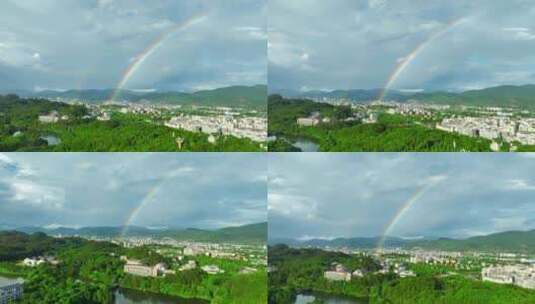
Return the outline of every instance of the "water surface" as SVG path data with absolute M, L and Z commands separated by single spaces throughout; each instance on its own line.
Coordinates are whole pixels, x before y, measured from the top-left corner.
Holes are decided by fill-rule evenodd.
M 318 152 L 319 150 L 319 145 L 309 140 L 300 138 L 302 139 L 300 139 L 296 140 L 292 145 L 298 148 L 301 149 L 302 152 Z
M 115 299 L 114 303 L 117 304 L 207 304 L 208 302 L 203 300 L 195 299 L 188 299 L 177 297 L 168 296 L 156 294 L 133 290 L 120 288 L 115 291 L 114 295 Z
M 311 293 L 304 293 L 297 295 L 296 301 L 293 303 L 298 304 L 306 304 L 313 303 L 314 299 L 319 299 L 323 300 L 325 304 L 366 304 L 369 302 L 364 299 L 358 300 L 360 299 L 355 299 L 348 297 L 335 295 L 331 295 L 322 293 L 309 292 Z

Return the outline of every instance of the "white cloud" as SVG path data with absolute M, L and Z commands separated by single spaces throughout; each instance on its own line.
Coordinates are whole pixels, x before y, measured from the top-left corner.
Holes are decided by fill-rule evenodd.
M 507 32 L 511 32 L 515 35 L 513 35 L 514 39 L 519 40 L 534 40 L 535 38 L 535 34 L 533 33 L 532 32 L 530 28 L 522 27 L 508 27 L 502 29 Z
M 298 236 L 297 240 L 302 241 L 306 241 L 318 239 L 319 240 L 330 240 L 328 241 L 335 239 L 335 237 L 327 236 L 318 236 L 304 235 L 299 237 Z
M 287 217 L 297 217 L 302 218 L 308 220 L 312 220 L 317 218 L 317 203 L 312 199 L 308 197 L 297 195 L 293 195 L 276 193 L 268 193 L 268 211 L 274 212 L 283 215 Z
M 64 190 L 58 187 L 48 186 L 40 184 L 27 180 L 13 180 L 10 185 L 13 192 L 12 201 L 19 202 L 29 205 L 52 209 L 60 209 L 63 207 L 65 200 L 65 194 Z
M 266 29 L 258 27 L 246 26 L 238 26 L 240 27 L 235 27 L 234 30 L 240 33 L 246 33 L 251 39 L 260 40 L 266 40 L 267 42 L 267 33 Z
M 370 8 L 375 9 L 379 9 L 383 8 L 387 5 L 388 1 L 386 0 L 369 0 L 368 3 Z
M 524 191 L 529 190 L 535 190 L 535 184 L 529 183 L 529 181 L 522 179 L 514 179 L 507 181 L 506 186 L 507 189 L 512 190 Z

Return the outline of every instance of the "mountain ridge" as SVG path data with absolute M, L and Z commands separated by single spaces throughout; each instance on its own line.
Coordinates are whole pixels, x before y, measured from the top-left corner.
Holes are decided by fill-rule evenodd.
M 63 91 L 51 90 L 47 90 L 36 92 L 19 90 L 14 92 L 24 98 L 34 98 L 75 100 L 79 100 L 88 103 L 100 104 L 110 100 L 115 93 L 113 100 L 118 102 L 127 101 L 137 103 L 147 103 L 181 105 L 218 106 L 240 107 L 253 108 L 263 108 L 267 107 L 267 85 L 240 86 L 238 85 L 219 88 L 208 90 L 201 90 L 190 93 L 178 91 L 156 91 L 144 92 L 131 90 L 97 89 L 90 89 L 78 90 L 72 89 Z
M 401 248 L 412 249 L 419 248 L 436 250 L 457 251 L 493 251 L 507 252 L 511 251 L 522 252 L 535 252 L 535 230 L 517 231 L 509 231 L 499 232 L 459 239 L 443 237 L 439 238 L 426 238 L 415 240 L 396 237 L 385 237 L 384 242 L 384 248 L 393 248 L 397 247 Z M 280 243 L 292 246 L 305 247 L 344 247 L 358 249 L 371 249 L 378 248 L 382 237 L 355 237 L 353 238 L 336 238 L 331 240 L 319 239 L 314 239 L 303 241 L 288 238 L 284 239 L 271 239 L 267 242 L 271 245 Z
M 40 233 L 51 235 L 95 237 L 117 237 L 123 235 L 131 237 L 154 237 L 159 238 L 168 237 L 182 240 L 224 242 L 266 243 L 267 234 L 267 222 L 256 223 L 222 228 L 213 230 L 193 228 L 168 228 L 156 229 L 138 226 L 108 226 L 88 227 L 72 228 L 59 226 L 51 228 L 31 226 L 3 229 L 3 231 L 17 231 L 29 234 Z
M 458 92 L 447 91 L 409 92 L 398 90 L 391 90 L 387 91 L 384 99 L 389 101 L 406 102 L 410 101 L 440 104 L 454 104 L 465 105 L 488 106 L 506 106 L 535 107 L 535 84 L 528 84 L 524 85 L 504 85 L 485 88 L 474 90 L 469 90 Z M 280 94 L 289 98 L 345 98 L 357 102 L 370 102 L 378 99 L 383 89 L 353 89 L 349 90 L 315 91 L 302 92 L 291 90 L 282 90 L 271 92 L 274 94 Z

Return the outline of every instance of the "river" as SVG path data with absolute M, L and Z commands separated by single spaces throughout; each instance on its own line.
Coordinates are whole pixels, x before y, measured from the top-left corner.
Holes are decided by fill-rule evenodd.
M 117 304 L 206 304 L 209 302 L 204 300 L 196 299 L 188 299 L 177 297 L 167 296 L 158 294 L 154 294 L 140 291 L 119 288 L 115 291 L 114 296 L 115 298 L 114 303 Z
M 301 149 L 302 152 L 318 152 L 319 150 L 319 145 L 311 141 L 306 139 L 300 138 L 301 139 L 297 139 L 293 144 L 293 146 L 298 148 Z
M 46 141 L 49 147 L 50 146 L 55 146 L 60 144 L 61 142 L 61 138 L 60 140 L 57 136 L 51 135 L 45 135 L 47 136 L 42 136 L 40 137 L 41 139 Z
M 317 298 L 323 300 L 325 304 L 366 304 L 369 302 L 365 299 L 356 299 L 349 297 L 319 293 L 311 292 L 309 293 L 304 293 L 297 295 L 296 301 L 293 303 L 298 304 L 308 304 L 313 302 Z

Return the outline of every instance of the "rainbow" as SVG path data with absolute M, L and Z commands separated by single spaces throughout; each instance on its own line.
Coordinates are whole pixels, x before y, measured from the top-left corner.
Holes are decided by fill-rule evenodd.
M 377 250 L 381 250 L 384 246 L 386 239 L 390 235 L 392 231 L 400 220 L 423 195 L 430 189 L 435 186 L 447 177 L 443 176 L 435 176 L 430 178 L 430 181 L 421 187 L 406 201 L 402 205 L 396 213 L 390 222 L 388 222 L 376 247 Z
M 120 234 L 121 237 L 125 237 L 128 231 L 129 227 L 134 221 L 137 217 L 143 208 L 151 202 L 152 202 L 157 193 L 159 193 L 160 190 L 167 179 L 164 179 L 164 180 L 152 188 L 142 200 L 138 206 L 133 209 L 127 217 Z
M 167 39 L 169 37 L 176 32 L 184 30 L 194 25 L 204 21 L 207 17 L 206 14 L 199 14 L 193 16 L 185 21 L 174 26 L 161 34 L 139 54 L 134 57 L 131 61 L 130 65 L 126 69 L 123 74 L 118 84 L 113 91 L 111 95 L 108 99 L 108 101 L 113 101 L 117 99 L 120 92 L 125 86 L 132 77 L 139 69 L 148 58 L 157 50 L 162 46 Z
M 379 96 L 378 100 L 382 101 L 392 86 L 399 77 L 421 52 L 427 48 L 430 44 L 438 38 L 457 26 L 465 22 L 469 17 L 463 17 L 454 20 L 450 22 L 442 29 L 437 31 L 421 43 L 406 56 L 398 62 L 398 64 L 390 75 Z
M 170 171 L 166 174 L 164 176 L 157 184 L 152 187 L 137 206 L 133 208 L 126 218 L 121 230 L 120 236 L 125 237 L 127 233 L 129 228 L 143 209 L 150 203 L 154 201 L 154 199 L 163 187 L 168 181 L 181 175 L 192 171 L 193 169 L 186 167 Z

